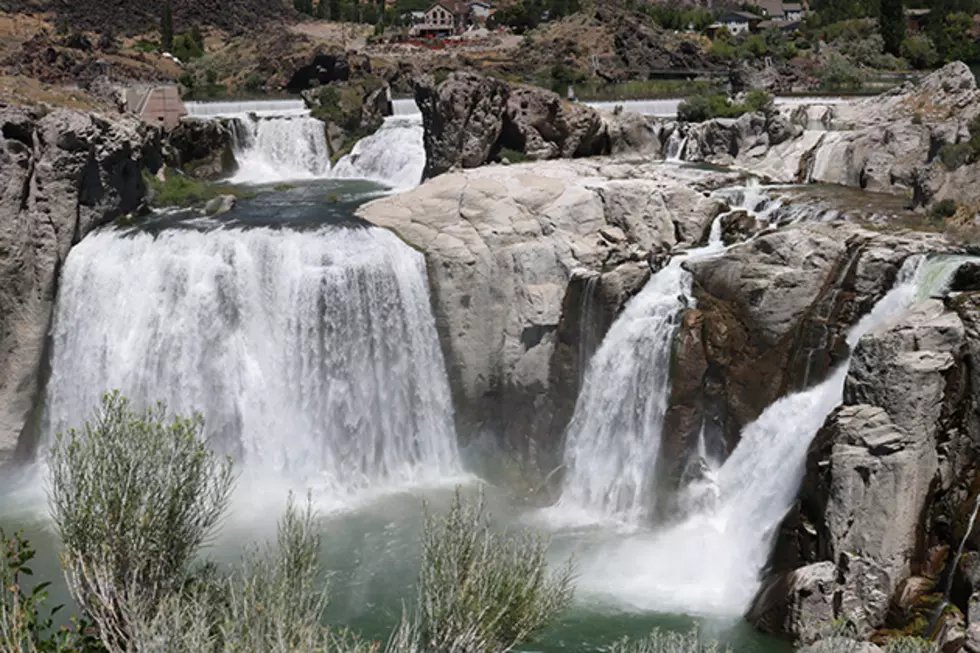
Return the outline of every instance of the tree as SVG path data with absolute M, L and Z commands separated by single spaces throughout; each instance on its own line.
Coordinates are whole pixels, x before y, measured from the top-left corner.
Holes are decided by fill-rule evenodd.
M 319 20 L 329 20 L 330 16 L 329 11 L 329 5 L 327 0 L 319 0 L 316 6 L 315 17 Z
M 165 0 L 163 8 L 161 23 L 161 41 L 164 52 L 170 52 L 173 46 L 174 33 L 172 12 L 170 2 L 170 0 Z
M 342 21 L 342 4 L 341 0 L 320 0 L 323 2 L 328 2 L 329 8 L 330 19 L 334 21 Z
M 880 0 L 880 12 L 878 20 L 879 31 L 884 42 L 884 48 L 887 53 L 897 56 L 900 54 L 902 42 L 905 38 L 906 20 L 902 0 Z
M 312 0 L 293 0 L 294 7 L 297 11 L 306 15 L 312 16 L 314 12 L 313 7 Z
M 203 34 L 199 25 L 194 25 L 188 34 L 189 36 L 194 42 L 199 50 L 203 53 L 205 50 L 205 42 Z

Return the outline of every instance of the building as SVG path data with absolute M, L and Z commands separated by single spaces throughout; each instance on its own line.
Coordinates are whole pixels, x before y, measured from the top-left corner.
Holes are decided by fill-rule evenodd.
M 707 30 L 709 35 L 713 38 L 717 31 L 724 27 L 733 35 L 742 34 L 754 29 L 763 21 L 763 17 L 757 15 L 749 12 L 737 11 L 730 11 L 721 15 L 716 23 L 708 26 Z
M 469 15 L 470 19 L 479 23 L 485 23 L 491 14 L 491 8 L 490 4 L 479 0 L 475 0 L 468 3 Z
M 790 22 L 797 22 L 803 19 L 807 12 L 807 3 L 796 3 L 784 2 L 781 0 L 752 0 L 752 4 L 762 10 L 764 16 L 767 20 L 779 22 L 785 21 Z
M 796 3 L 783 3 L 782 8 L 784 16 L 784 20 L 791 22 L 796 22 L 802 20 L 805 14 L 805 10 L 802 4 Z
M 413 25 L 410 32 L 413 36 L 429 38 L 443 38 L 454 35 L 461 26 L 463 17 L 459 13 L 455 4 L 444 0 L 433 5 L 424 13 L 423 19 Z
M 911 35 L 918 34 L 925 30 L 930 13 L 930 9 L 906 9 L 905 12 L 907 23 L 907 33 Z
M 176 127 L 182 118 L 188 114 L 186 107 L 180 97 L 177 86 L 140 87 L 127 88 L 123 96 L 126 110 L 142 119 L 145 123 L 170 129 Z

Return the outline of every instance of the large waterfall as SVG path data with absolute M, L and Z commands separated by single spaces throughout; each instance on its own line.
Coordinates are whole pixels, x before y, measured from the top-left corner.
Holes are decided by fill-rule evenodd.
M 634 609 L 738 616 L 744 612 L 758 588 L 760 572 L 765 564 L 779 524 L 796 495 L 803 472 L 809 444 L 831 411 L 841 402 L 848 364 L 843 364 L 822 383 L 772 403 L 755 422 L 745 427 L 739 444 L 718 472 L 719 501 L 675 526 L 662 531 L 643 533 L 610 546 L 581 572 L 585 591 L 607 596 Z M 905 262 L 896 284 L 848 334 L 847 340 L 852 349 L 862 336 L 896 316 L 917 299 L 940 289 L 949 279 L 958 261 L 941 260 L 923 262 L 922 257 L 913 257 Z
M 156 235 L 105 230 L 93 233 L 72 249 L 63 271 L 53 332 L 53 363 L 47 398 L 48 431 L 75 425 L 95 408 L 102 392 L 115 388 L 139 402 L 162 400 L 178 412 L 200 411 L 215 442 L 244 460 L 246 468 L 259 469 L 332 496 L 349 494 L 364 488 L 436 480 L 458 470 L 448 382 L 431 312 L 423 258 L 388 231 L 361 227 L 332 227 L 304 233 L 285 229 L 168 229 Z
M 231 181 L 239 183 L 268 183 L 272 181 L 292 181 L 328 177 L 332 165 L 323 122 L 308 116 L 261 118 L 246 115 L 235 119 L 233 133 L 233 145 L 238 171 Z

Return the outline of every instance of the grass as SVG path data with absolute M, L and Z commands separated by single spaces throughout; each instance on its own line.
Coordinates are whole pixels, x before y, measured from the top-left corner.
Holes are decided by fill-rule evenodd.
M 526 153 L 508 148 L 503 148 L 499 155 L 501 159 L 505 159 L 510 163 L 521 163 L 531 160 Z
M 215 185 L 199 181 L 173 171 L 163 181 L 148 172 L 144 172 L 144 180 L 150 192 L 150 204 L 156 208 L 169 207 L 196 208 L 201 207 L 211 200 L 222 195 L 232 195 L 239 199 L 250 197 L 250 194 L 230 186 Z
M 723 91 L 724 86 L 721 82 L 711 81 L 663 80 L 638 80 L 617 84 L 604 84 L 593 82 L 573 85 L 577 98 L 582 101 L 609 101 L 685 97 Z

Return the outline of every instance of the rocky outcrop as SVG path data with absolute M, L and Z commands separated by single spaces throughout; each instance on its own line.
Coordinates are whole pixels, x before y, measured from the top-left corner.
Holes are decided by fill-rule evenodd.
M 456 71 L 438 87 L 428 75 L 415 80 L 415 99 L 422 113 L 425 132 L 424 139 L 427 159 L 425 177 L 429 178 L 455 168 L 473 168 L 499 159 L 502 150 L 513 150 L 536 160 L 583 157 L 631 150 L 659 154 L 657 133 L 647 120 L 634 116 L 620 121 L 618 117 L 603 114 L 592 108 L 565 100 L 556 94 L 539 88 L 512 84 L 494 78 Z
M 855 349 L 845 385 L 843 405 L 831 414 L 811 446 L 799 498 L 784 522 L 773 556 L 773 571 L 749 616 L 768 632 L 800 638 L 811 628 L 807 614 L 786 609 L 797 591 L 795 579 L 822 568 L 822 583 L 808 589 L 806 602 L 824 606 L 822 617 L 847 618 L 865 631 L 887 627 L 930 636 L 928 629 L 941 622 L 948 650 L 957 650 L 964 637 L 964 625 L 938 615 L 945 582 L 966 590 L 952 593 L 951 615 L 967 613 L 974 589 L 969 570 L 951 555 L 967 532 L 966 524 L 973 507 L 980 450 L 975 378 L 980 344 L 980 297 L 973 293 L 945 299 L 928 299 L 863 337 Z
M 233 149 L 233 131 L 236 127 L 234 120 L 214 120 L 183 120 L 168 134 L 165 146 L 165 158 L 168 166 L 182 169 L 187 175 L 203 180 L 210 181 L 230 177 L 238 168 Z
M 689 363 L 675 366 L 663 445 L 673 466 L 664 471 L 675 475 L 703 425 L 712 440 L 722 440 L 733 450 L 743 427 L 753 421 L 777 398 L 820 381 L 847 355 L 846 332 L 889 290 L 904 259 L 914 253 L 945 250 L 948 246 L 942 239 L 911 232 L 889 234 L 867 230 L 848 223 L 804 222 L 756 237 L 731 249 L 724 256 L 684 263 L 693 275 L 697 317 L 694 327 L 688 330 L 689 315 L 682 319 L 677 358 Z M 722 227 L 731 220 L 745 221 L 745 210 L 722 215 Z
M 736 119 L 717 119 L 698 124 L 667 124 L 662 131 L 666 137 L 678 129 L 689 139 L 684 159 L 744 167 L 779 182 L 837 184 L 875 191 L 914 195 L 916 203 L 924 206 L 945 198 L 980 205 L 980 185 L 974 184 L 980 164 L 951 169 L 936 157 L 944 146 L 962 145 L 971 139 L 969 124 L 980 112 L 980 97 L 973 74 L 965 64 L 953 62 L 916 83 L 909 83 L 876 97 L 853 102 L 823 106 L 784 107 L 778 112 L 748 114 Z
M 467 439 L 485 431 L 501 435 L 515 446 L 525 445 L 533 434 L 554 454 L 574 405 L 581 371 L 580 348 L 582 334 L 593 326 L 599 339 L 626 300 L 648 279 L 651 254 L 704 241 L 713 218 L 724 208 L 723 202 L 705 195 L 712 189 L 738 180 L 737 174 L 598 160 L 585 160 L 488 167 L 440 176 L 412 191 L 363 206 L 358 213 L 364 220 L 390 229 L 426 253 L 436 318 L 452 383 L 459 434 Z M 583 325 L 584 297 L 592 297 L 592 323 Z
M 73 244 L 94 228 L 118 216 L 140 209 L 146 188 L 141 174 L 144 167 L 155 169 L 162 164 L 159 134 L 134 119 L 105 117 L 66 110 L 44 111 L 14 107 L 0 110 L 0 309 L 0 458 L 9 456 L 19 441 L 25 455 L 31 449 L 38 416 L 38 393 L 45 375 L 46 340 L 55 294 L 58 271 Z

